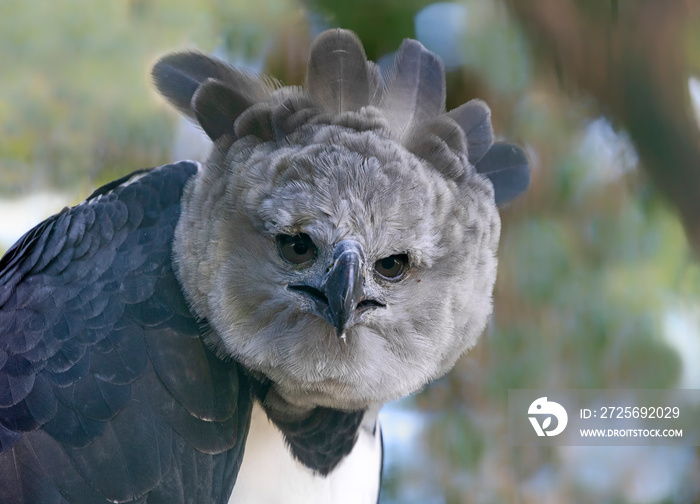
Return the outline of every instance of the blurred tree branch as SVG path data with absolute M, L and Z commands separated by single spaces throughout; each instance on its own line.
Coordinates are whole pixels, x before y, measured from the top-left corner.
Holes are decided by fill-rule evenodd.
M 533 43 L 537 60 L 553 62 L 565 85 L 577 87 L 591 94 L 611 117 L 622 124 L 632 137 L 641 158 L 641 163 L 657 187 L 679 211 L 690 243 L 700 257 L 700 137 L 689 100 L 688 81 L 690 76 L 687 43 L 689 31 L 698 25 L 698 4 L 689 0 L 658 1 L 650 0 L 591 2 L 584 0 L 504 0 L 510 10 L 520 21 Z

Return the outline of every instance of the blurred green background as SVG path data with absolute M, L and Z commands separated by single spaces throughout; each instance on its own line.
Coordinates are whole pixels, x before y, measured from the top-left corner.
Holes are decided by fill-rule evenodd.
M 507 390 L 517 388 L 700 388 L 700 270 L 696 258 L 700 242 L 700 139 L 696 120 L 700 97 L 700 21 L 695 3 L 678 1 L 472 0 L 442 4 L 421 0 L 354 1 L 328 0 L 185 1 L 181 0 L 55 0 L 51 2 L 3 0 L 0 17 L 0 252 L 10 246 L 25 230 L 63 206 L 80 202 L 94 187 L 139 168 L 204 156 L 195 131 L 158 97 L 149 81 L 150 66 L 167 51 L 195 47 L 256 71 L 269 73 L 288 84 L 301 83 L 310 40 L 323 29 L 339 26 L 357 31 L 369 56 L 386 66 L 403 38 L 416 38 L 444 58 L 448 71 L 448 110 L 476 96 L 491 104 L 496 134 L 525 146 L 532 163 L 532 186 L 526 195 L 502 211 L 503 228 L 493 321 L 476 348 L 448 375 L 414 397 L 389 406 L 383 414 L 386 452 L 382 503 L 700 503 L 700 463 L 696 448 L 608 447 L 515 448 L 508 445 L 506 420 Z

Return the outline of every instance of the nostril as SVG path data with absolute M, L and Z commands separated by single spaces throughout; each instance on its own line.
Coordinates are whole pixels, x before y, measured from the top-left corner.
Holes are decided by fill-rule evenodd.
M 372 308 L 384 307 L 386 306 L 382 303 L 376 300 L 372 299 L 364 299 L 357 305 L 356 309 L 358 310 L 362 310 Z
M 328 305 L 328 300 L 325 294 L 321 291 L 311 286 L 305 285 L 289 285 L 288 288 L 295 291 L 304 293 L 315 299 L 324 303 Z
M 320 290 L 314 287 L 307 285 L 289 285 L 288 288 L 294 291 L 304 293 L 317 301 L 327 305 L 328 301 L 327 296 Z M 376 308 L 384 308 L 386 305 L 374 299 L 364 299 L 359 302 L 355 309 L 359 311 L 363 311 L 367 309 Z

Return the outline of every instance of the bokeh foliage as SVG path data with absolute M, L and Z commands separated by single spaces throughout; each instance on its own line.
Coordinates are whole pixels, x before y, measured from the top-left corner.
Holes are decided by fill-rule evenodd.
M 58 0 L 54 2 L 28 2 L 8 0 L 0 8 L 0 59 L 4 69 L 0 86 L 0 157 L 2 172 L 0 194 L 9 195 L 46 186 L 65 188 L 94 186 L 140 166 L 152 166 L 168 162 L 173 139 L 174 113 L 167 111 L 150 84 L 150 67 L 160 55 L 175 49 L 194 48 L 209 52 L 218 47 L 249 59 L 260 57 L 269 41 L 268 34 L 276 32 L 282 24 L 300 16 L 299 7 L 282 0 L 267 0 L 256 2 L 129 0 L 94 2 L 83 0 Z
M 681 223 L 667 199 L 662 199 L 644 169 L 648 160 L 638 152 L 619 117 L 603 118 L 609 110 L 597 95 L 576 84 L 576 77 L 538 52 L 506 1 L 465 0 L 447 5 L 461 9 L 465 22 L 459 31 L 445 34 L 458 42 L 460 63 L 448 73 L 448 108 L 478 96 L 492 105 L 495 132 L 526 146 L 532 162 L 533 180 L 529 194 L 505 209 L 493 322 L 475 349 L 461 359 L 452 373 L 396 407 L 414 412 L 421 426 L 414 457 L 394 457 L 385 469 L 384 502 L 420 503 L 581 502 L 694 502 L 698 497 L 698 458 L 693 451 L 649 452 L 648 457 L 668 457 L 668 465 L 682 460 L 671 491 L 641 500 L 631 488 L 637 461 L 628 461 L 617 485 L 604 487 L 582 483 L 587 466 L 565 451 L 508 447 L 505 411 L 509 388 L 664 388 L 678 386 L 700 388 L 687 374 L 697 356 L 677 341 L 697 341 L 698 333 L 670 336 L 669 317 L 680 317 L 689 326 L 700 325 L 700 270 L 688 246 Z M 271 73 L 287 83 L 300 83 L 310 38 L 322 28 L 340 26 L 358 31 L 370 58 L 380 58 L 417 33 L 447 31 L 438 15 L 429 27 L 416 30 L 416 15 L 431 4 L 426 0 L 367 2 L 331 0 L 183 1 L 145 0 L 24 2 L 8 0 L 0 8 L 0 197 L 10 197 L 49 187 L 72 191 L 78 202 L 92 187 L 138 168 L 171 162 L 178 118 L 153 92 L 148 69 L 160 54 L 192 46 Z M 698 68 L 700 22 L 690 19 L 696 29 L 682 31 L 690 68 Z M 586 19 L 610 18 L 610 4 L 580 2 Z M 629 3 L 619 2 L 614 27 L 630 25 Z

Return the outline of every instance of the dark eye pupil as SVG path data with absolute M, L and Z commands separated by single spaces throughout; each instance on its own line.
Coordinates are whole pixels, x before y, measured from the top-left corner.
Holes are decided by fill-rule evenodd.
M 386 279 L 393 280 L 399 279 L 404 275 L 408 261 L 408 256 L 405 254 L 399 254 L 397 255 L 393 255 L 376 261 L 375 266 L 375 271 L 382 277 Z
M 303 264 L 312 261 L 316 255 L 316 248 L 311 239 L 308 235 L 302 233 L 298 235 L 278 235 L 277 240 L 278 254 L 286 261 L 293 264 Z
M 298 255 L 304 255 L 308 252 L 309 248 L 308 245 L 302 242 L 296 242 L 294 243 L 293 244 L 293 251 Z
M 388 257 L 381 260 L 381 268 L 385 270 L 390 270 L 396 265 L 397 261 L 392 257 Z

